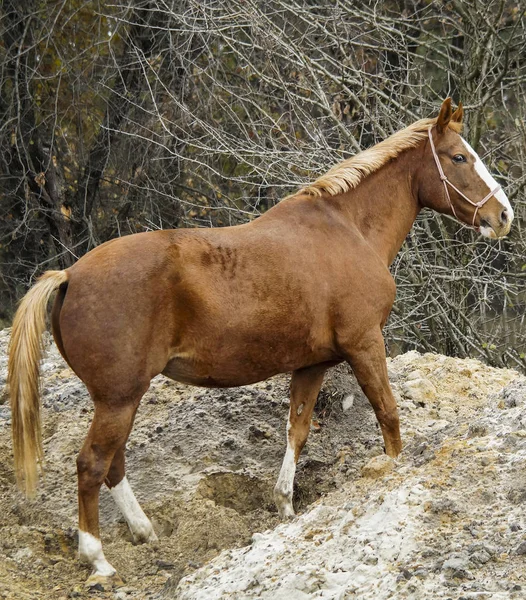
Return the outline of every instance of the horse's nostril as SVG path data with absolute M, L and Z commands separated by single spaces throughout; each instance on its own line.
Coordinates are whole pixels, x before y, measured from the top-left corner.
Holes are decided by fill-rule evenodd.
M 502 212 L 500 217 L 503 224 L 507 222 L 508 218 L 508 214 L 506 209 L 505 208 Z

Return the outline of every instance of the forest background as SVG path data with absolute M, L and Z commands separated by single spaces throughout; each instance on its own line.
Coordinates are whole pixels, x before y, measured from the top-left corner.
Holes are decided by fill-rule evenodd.
M 95 246 L 113 237 L 159 228 L 226 226 L 253 220 L 288 194 L 345 158 L 368 147 L 419 118 L 436 115 L 442 100 L 449 95 L 465 104 L 465 136 L 503 186 L 517 213 L 509 238 L 492 243 L 448 218 L 422 212 L 391 269 L 398 285 L 398 298 L 385 331 L 390 353 L 413 349 L 482 358 L 492 365 L 526 369 L 525 290 L 526 270 L 525 203 L 526 103 L 526 2 L 500 0 L 398 1 L 203 0 L 3 0 L 0 17 L 0 324 L 8 326 L 18 299 L 42 270 L 67 267 Z

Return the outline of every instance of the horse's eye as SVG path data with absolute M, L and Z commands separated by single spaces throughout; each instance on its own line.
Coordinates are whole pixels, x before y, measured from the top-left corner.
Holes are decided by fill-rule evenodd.
M 466 162 L 466 158 L 464 155 L 460 154 L 457 154 L 453 156 L 453 162 L 457 163 L 461 163 Z

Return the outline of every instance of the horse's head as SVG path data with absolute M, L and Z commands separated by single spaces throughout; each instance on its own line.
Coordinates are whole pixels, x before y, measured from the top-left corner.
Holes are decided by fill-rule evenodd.
M 429 139 L 425 149 L 425 157 L 421 167 L 419 191 L 419 199 L 422 205 L 432 208 L 438 212 L 451 214 L 459 220 L 479 230 L 482 235 L 492 238 L 501 238 L 509 232 L 514 214 L 508 198 L 488 171 L 475 151 L 459 134 L 463 115 L 462 104 L 453 113 L 450 97 L 443 102 L 435 125 L 429 128 Z

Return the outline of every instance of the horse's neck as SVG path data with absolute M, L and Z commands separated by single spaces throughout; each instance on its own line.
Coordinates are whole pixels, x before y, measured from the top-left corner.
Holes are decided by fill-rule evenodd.
M 415 174 L 420 157 L 418 151 L 415 149 L 404 152 L 397 158 L 366 178 L 353 190 L 341 197 L 341 210 L 345 212 L 379 256 L 389 265 L 393 262 L 413 224 L 421 207 L 415 194 Z

